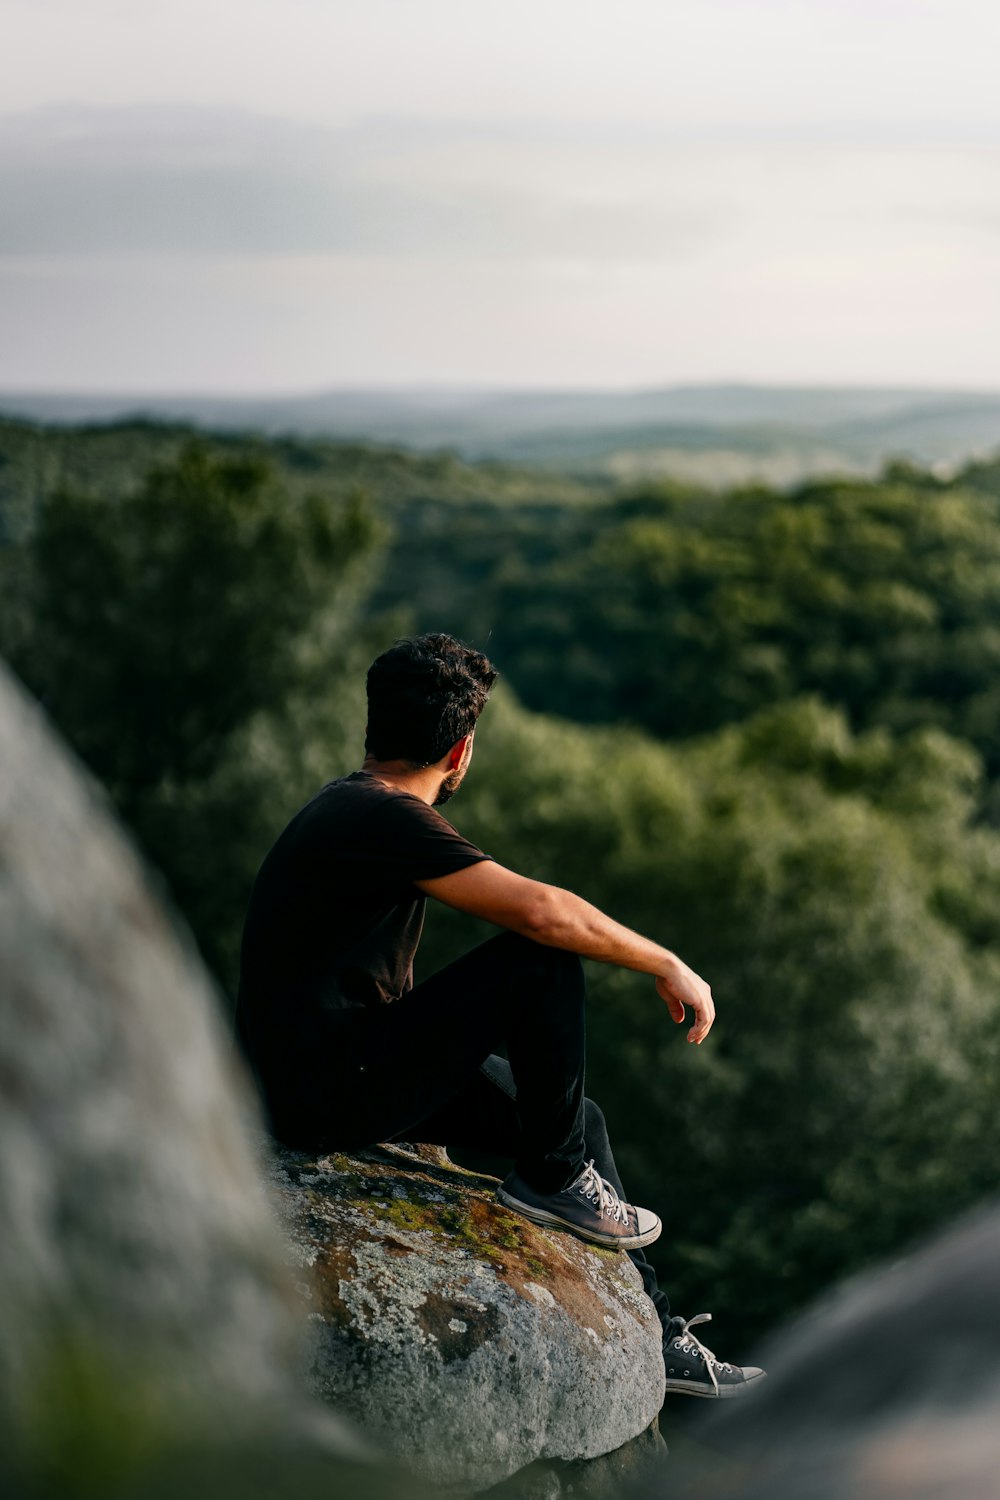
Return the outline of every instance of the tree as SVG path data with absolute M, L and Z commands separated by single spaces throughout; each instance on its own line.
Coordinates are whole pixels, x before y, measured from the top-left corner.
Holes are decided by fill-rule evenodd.
M 901 730 L 934 724 L 977 746 L 991 776 L 1000 773 L 1000 521 L 994 495 L 967 488 L 917 485 L 895 470 L 888 481 L 813 481 L 788 496 L 761 487 L 714 496 L 653 488 L 591 514 L 576 549 L 538 569 L 515 554 L 499 565 L 494 586 L 495 650 L 530 707 L 596 722 L 631 722 L 673 741 L 737 721 L 765 706 L 809 691 L 845 708 L 854 728 L 883 724 Z
M 360 501 L 334 503 L 317 493 L 291 500 L 262 456 L 221 457 L 193 443 L 174 461 L 155 467 L 132 494 L 60 489 L 45 498 L 17 559 L 21 582 L 16 616 L 7 611 L 6 645 L 12 663 L 110 794 L 120 813 L 166 876 L 217 973 L 231 981 L 243 902 L 271 830 L 287 811 L 288 781 L 311 747 L 301 742 L 335 689 L 358 567 L 375 541 L 375 526 Z

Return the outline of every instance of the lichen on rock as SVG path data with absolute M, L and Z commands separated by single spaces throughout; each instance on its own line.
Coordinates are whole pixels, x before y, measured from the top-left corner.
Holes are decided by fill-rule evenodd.
M 395 1144 L 360 1153 L 317 1156 L 278 1149 L 273 1168 L 274 1194 L 298 1272 L 308 1271 L 311 1340 L 304 1359 L 313 1391 L 356 1419 L 371 1436 L 439 1485 L 482 1489 L 541 1459 L 582 1460 L 609 1453 L 648 1429 L 662 1402 L 663 1376 L 659 1322 L 628 1256 L 596 1250 L 568 1234 L 540 1229 L 495 1201 L 496 1180 L 457 1168 L 439 1149 Z

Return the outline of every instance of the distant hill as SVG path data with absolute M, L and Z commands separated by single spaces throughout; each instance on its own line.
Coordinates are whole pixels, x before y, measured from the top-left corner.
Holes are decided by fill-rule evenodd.
M 1000 449 L 1000 393 L 868 388 L 789 388 L 731 384 L 675 387 L 658 390 L 587 392 L 472 392 L 456 390 L 335 391 L 299 396 L 264 398 L 90 396 L 0 393 L 0 411 L 52 424 L 102 422 L 137 416 L 191 423 L 210 429 L 399 445 L 417 451 L 451 450 L 462 456 L 619 479 L 671 473 L 716 486 L 757 478 L 783 486 L 820 471 L 874 473 L 892 457 L 947 469 Z
M 317 437 L 248 435 L 245 430 L 213 430 L 177 420 L 130 417 L 120 421 L 91 419 L 75 424 L 49 416 L 46 423 L 3 415 L 0 408 L 0 545 L 29 531 L 36 506 L 44 496 L 63 486 L 123 494 L 136 489 L 152 466 L 172 462 L 195 435 L 220 453 L 258 453 L 269 461 L 290 494 L 318 491 L 346 496 L 360 491 L 370 498 L 380 514 L 406 529 L 408 517 L 418 516 L 429 527 L 433 515 L 446 533 L 454 524 L 455 512 L 499 507 L 506 511 L 528 508 L 555 517 L 606 498 L 612 487 L 599 475 L 585 482 L 552 469 L 528 469 L 508 464 L 464 461 L 444 451 L 422 452 L 360 442 L 335 442 Z

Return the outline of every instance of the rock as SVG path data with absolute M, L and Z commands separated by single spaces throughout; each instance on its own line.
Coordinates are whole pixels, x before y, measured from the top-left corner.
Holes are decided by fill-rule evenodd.
M 700 1461 L 681 1473 L 672 1461 L 670 1500 L 694 1500 L 710 1492 L 714 1500 L 950 1500 L 957 1495 L 987 1500 L 1000 1494 L 1000 1205 L 992 1205 L 949 1228 L 894 1265 L 856 1278 L 779 1336 L 761 1354 L 770 1377 L 752 1397 L 721 1410 L 698 1431 Z
M 350 1156 L 279 1152 L 273 1181 L 314 1328 L 307 1371 L 312 1390 L 355 1418 L 376 1443 L 404 1457 L 420 1473 L 440 1486 L 482 1490 L 538 1460 L 588 1460 L 611 1452 L 651 1427 L 662 1401 L 664 1378 L 658 1319 L 627 1256 L 590 1247 L 566 1233 L 542 1231 L 494 1201 L 495 1180 L 455 1167 L 439 1149 L 396 1145 Z
M 413 1494 L 413 1481 L 387 1479 L 348 1423 L 304 1397 L 297 1376 L 303 1319 L 285 1264 L 286 1254 L 247 1133 L 260 1122 L 230 1056 L 217 999 L 189 941 L 178 934 L 134 852 L 114 824 L 101 794 L 54 738 L 43 717 L 0 665 L 0 1218 L 0 1470 L 0 1490 L 59 1495 L 137 1493 L 155 1480 L 159 1456 L 187 1453 L 185 1495 L 199 1493 L 193 1451 L 227 1444 L 280 1453 L 288 1474 L 301 1459 L 325 1476 L 325 1494 L 338 1474 L 365 1472 L 364 1494 Z M 251 1473 L 239 1487 L 244 1498 L 256 1493 Z

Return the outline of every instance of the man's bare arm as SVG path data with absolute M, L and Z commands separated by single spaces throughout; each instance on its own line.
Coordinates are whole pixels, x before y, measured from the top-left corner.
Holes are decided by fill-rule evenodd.
M 619 924 L 572 892 L 518 875 L 492 861 L 483 861 L 453 874 L 417 882 L 419 888 L 445 904 L 514 931 L 541 944 L 571 951 L 592 959 L 652 975 L 674 1021 L 683 1023 L 686 1005 L 692 1008 L 695 1018 L 687 1039 L 699 1044 L 708 1033 L 716 1015 L 710 987 L 674 953 Z

